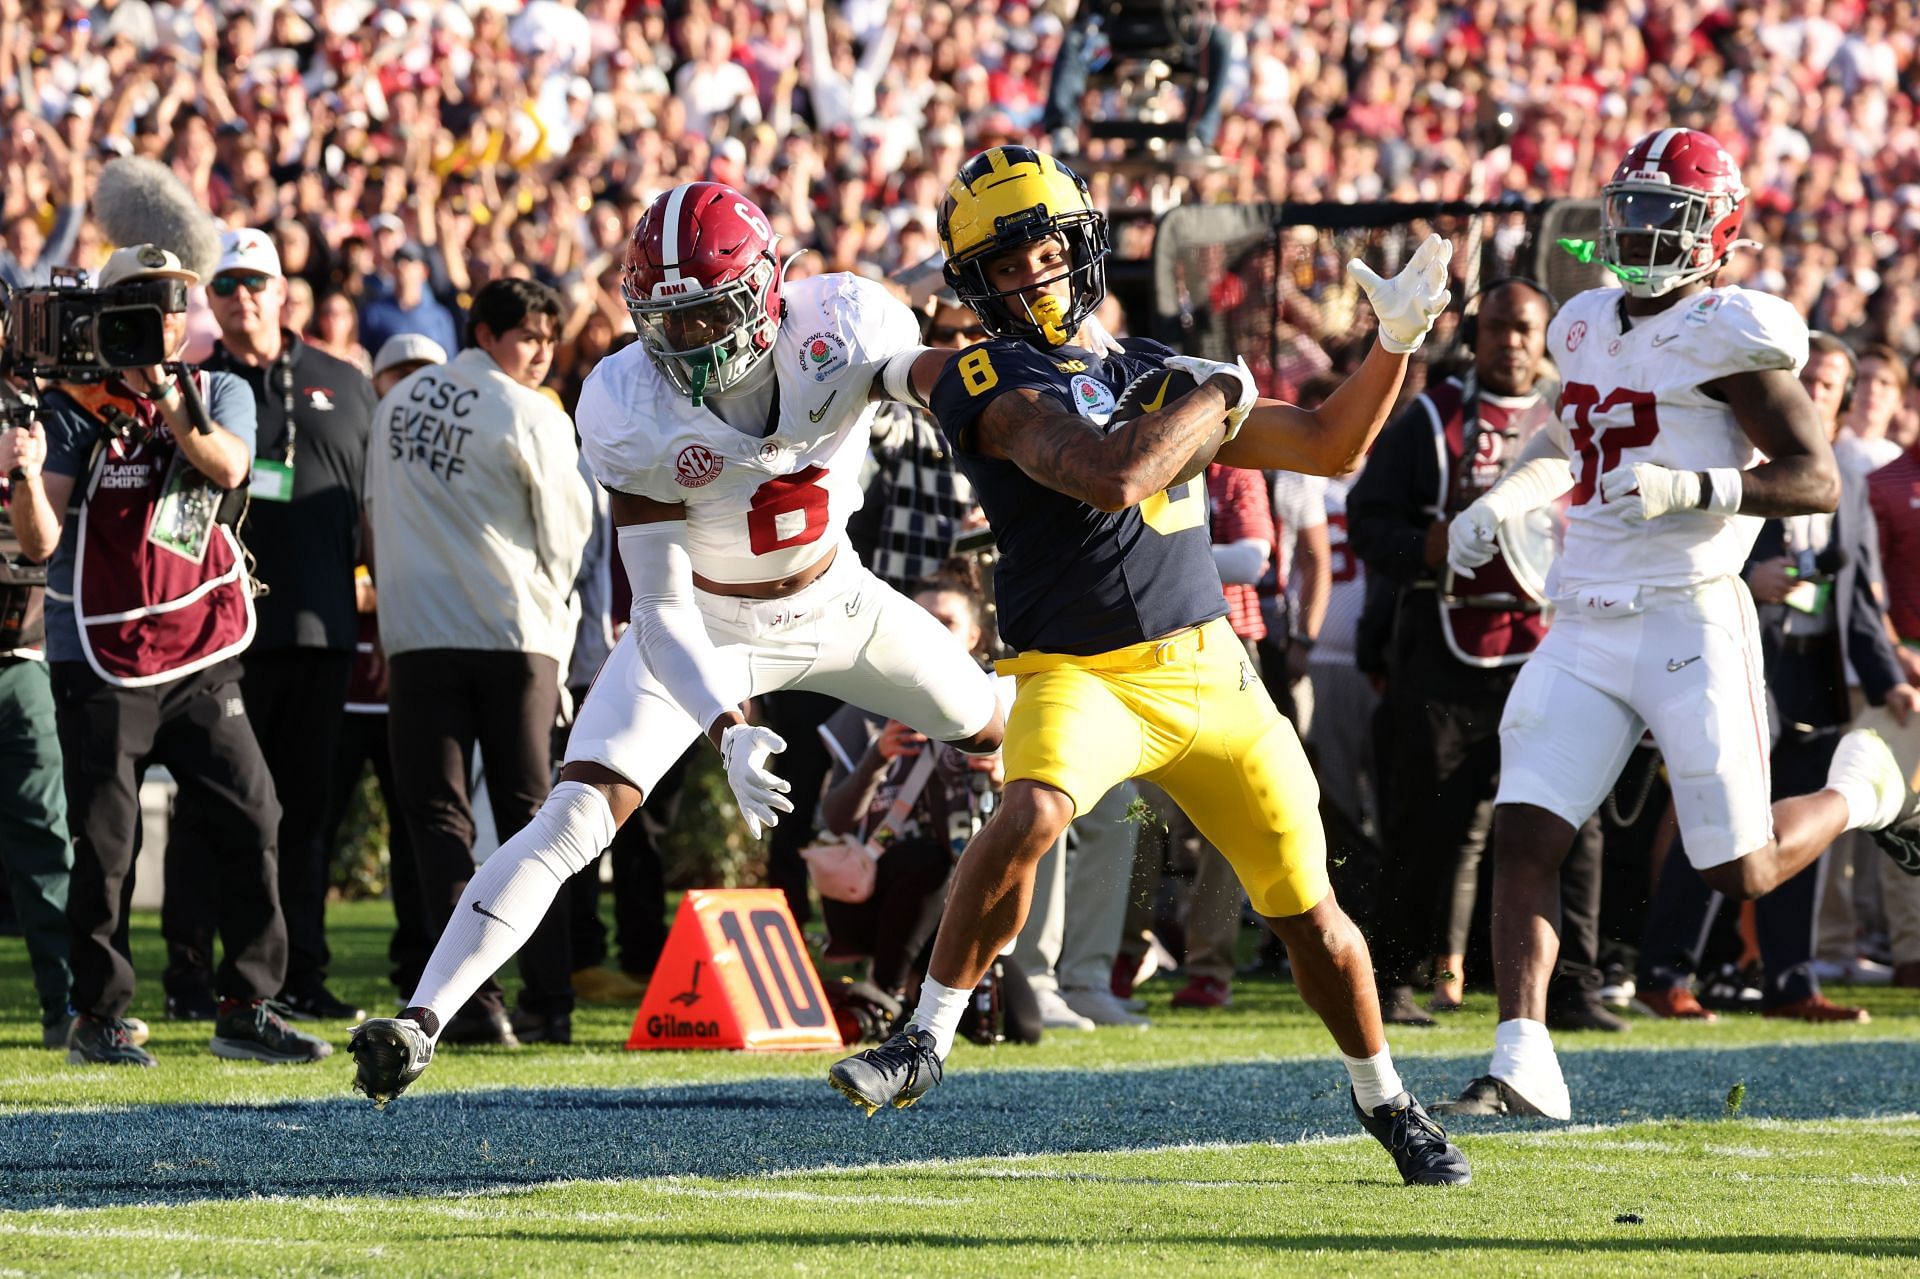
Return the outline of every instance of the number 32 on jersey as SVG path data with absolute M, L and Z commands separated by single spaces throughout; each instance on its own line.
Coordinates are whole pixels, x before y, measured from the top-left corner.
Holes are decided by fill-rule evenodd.
M 1574 505 L 1584 505 L 1597 494 L 1600 477 L 1617 467 L 1625 450 L 1651 445 L 1659 433 L 1657 399 L 1653 394 L 1619 387 L 1602 396 L 1598 388 L 1587 383 L 1567 382 L 1562 390 L 1558 406 L 1563 417 L 1569 408 L 1574 411 L 1569 433 L 1574 452 L 1572 462 L 1576 481 L 1570 497 Z M 1593 423 L 1592 417 L 1624 406 L 1631 410 L 1630 423 Z
M 1185 483 L 1152 495 L 1140 503 L 1139 508 L 1144 523 L 1160 535 L 1169 535 L 1197 527 L 1203 523 L 1206 508 L 1201 477 L 1195 477 Z M 992 366 L 986 348 L 980 347 L 964 353 L 957 362 L 956 367 L 970 395 L 980 395 L 998 384 L 998 373 Z

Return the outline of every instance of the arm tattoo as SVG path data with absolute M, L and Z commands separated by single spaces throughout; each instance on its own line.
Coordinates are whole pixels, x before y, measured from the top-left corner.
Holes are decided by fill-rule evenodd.
M 1104 435 L 1084 418 L 1057 410 L 1035 391 L 1021 390 L 1004 394 L 987 407 L 979 422 L 980 444 L 1011 459 L 1039 483 L 1103 509 L 1121 509 L 1166 486 L 1208 436 L 1219 427 L 1225 408 L 1224 396 L 1216 388 L 1204 387 L 1157 411 L 1143 415 Z

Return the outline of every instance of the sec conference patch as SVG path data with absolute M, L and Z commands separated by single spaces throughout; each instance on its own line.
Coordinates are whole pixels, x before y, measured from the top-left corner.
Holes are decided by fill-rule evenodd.
M 675 464 L 675 479 L 679 485 L 689 488 L 703 487 L 714 480 L 724 467 L 724 459 L 704 446 L 695 444 L 683 448 L 677 456 Z

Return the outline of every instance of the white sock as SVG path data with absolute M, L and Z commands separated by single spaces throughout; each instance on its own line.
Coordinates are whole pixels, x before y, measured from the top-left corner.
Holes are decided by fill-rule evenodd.
M 1369 1115 L 1378 1107 L 1397 1099 L 1405 1090 L 1401 1079 L 1391 1060 L 1389 1048 L 1383 1047 L 1380 1052 L 1368 1058 L 1357 1058 L 1341 1054 L 1352 1084 L 1356 1100 L 1362 1111 Z
M 929 976 L 923 982 L 918 1004 L 909 1022 L 933 1036 L 936 1053 L 943 1059 L 950 1053 L 959 1022 L 973 994 L 972 990 L 958 990 L 943 985 Z
M 515 954 L 541 922 L 562 885 L 610 844 L 617 828 L 605 797 L 584 783 L 563 782 L 555 787 L 529 824 L 509 840 L 475 873 L 436 945 L 409 1005 L 430 1008 L 443 1026 L 493 973 Z
M 1496 1029 L 1496 1043 L 1488 1074 L 1508 1084 L 1523 1097 L 1552 1118 L 1570 1119 L 1570 1099 L 1547 1027 L 1541 1022 L 1524 1019 L 1501 1020 Z

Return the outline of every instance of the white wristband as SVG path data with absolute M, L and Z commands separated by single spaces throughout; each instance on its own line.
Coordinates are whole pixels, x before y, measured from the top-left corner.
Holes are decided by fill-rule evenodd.
M 889 398 L 925 409 L 928 405 L 919 396 L 912 385 L 912 373 L 915 362 L 922 355 L 935 348 L 923 347 L 914 347 L 894 354 L 881 363 L 880 380 L 882 389 Z
M 1704 474 L 1710 488 L 1710 494 L 1704 508 L 1709 513 L 1728 516 L 1739 514 L 1743 497 L 1743 485 L 1742 472 L 1735 468 L 1709 468 Z

